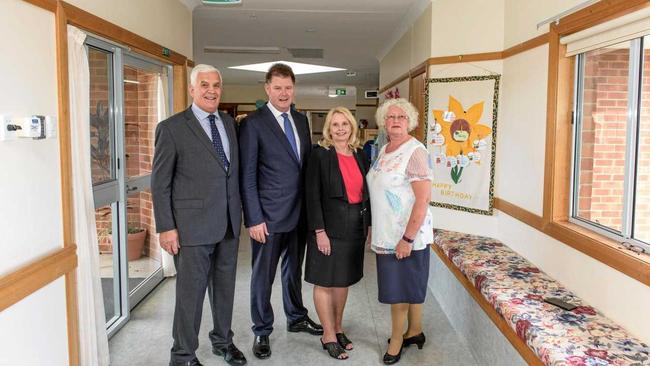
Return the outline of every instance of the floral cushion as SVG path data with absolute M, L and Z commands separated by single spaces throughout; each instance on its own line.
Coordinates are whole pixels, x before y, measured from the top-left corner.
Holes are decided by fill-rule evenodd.
M 650 348 L 595 309 L 498 240 L 455 232 L 435 230 L 434 242 L 480 292 L 499 314 L 545 365 L 553 366 L 650 365 Z M 542 301 L 546 297 L 556 297 L 577 305 L 577 309 L 566 311 Z

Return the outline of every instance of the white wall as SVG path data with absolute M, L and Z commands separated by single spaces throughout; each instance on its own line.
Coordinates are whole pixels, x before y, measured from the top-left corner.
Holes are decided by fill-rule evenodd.
M 66 0 L 71 4 L 152 41 L 192 59 L 192 15 L 188 8 L 178 0 L 113 0 L 109 1 L 101 0 Z
M 5 274 L 52 251 L 62 247 L 62 226 L 60 170 L 58 139 L 49 139 L 37 141 L 28 139 L 0 142 L 0 153 L 3 163 L 0 179 L 0 191 L 2 195 L 0 213 L 0 231 L 3 253 L 0 257 L 0 275 Z M 44 10 L 19 0 L 0 1 L 0 34 L 6 35 L 0 38 L 0 70 L 3 70 L 0 91 L 0 114 L 8 114 L 17 117 L 37 114 L 57 116 L 56 56 L 53 13 Z M 29 32 L 18 32 L 17 29 L 25 29 L 26 22 L 30 23 Z
M 10 308 L 0 312 L 0 365 L 40 365 L 63 366 L 69 364 L 66 313 L 65 282 L 63 277 L 38 290 Z
M 430 68 L 431 76 L 452 76 L 481 74 L 480 67 L 502 73 L 499 107 L 495 187 L 494 195 L 541 216 L 543 202 L 548 46 L 542 46 L 500 61 L 485 62 L 462 65 L 441 65 Z M 497 210 L 492 217 L 444 209 L 433 208 L 435 227 L 498 238 L 645 342 L 650 342 L 650 317 L 647 310 L 650 303 L 650 287 L 645 285 Z M 432 23 L 431 56 L 437 56 L 498 51 L 527 40 L 545 32 L 548 28 L 537 30 L 536 23 L 576 5 L 580 0 L 551 0 L 547 1 L 525 0 L 470 0 L 464 1 L 441 0 L 433 2 L 431 18 Z M 400 68 L 391 64 L 391 76 Z
M 3 162 L 0 184 L 2 196 L 0 207 L 0 232 L 2 252 L 0 256 L 0 275 L 6 274 L 63 246 L 62 227 L 59 145 L 59 138 L 36 141 L 29 139 L 0 142 L 0 156 Z M 0 77 L 0 114 L 9 114 L 16 117 L 37 114 L 57 116 L 56 55 L 54 29 L 54 14 L 19 0 L 0 1 L 0 44 L 0 69 L 3 73 Z M 64 280 L 61 278 L 0 313 L 0 364 L 49 365 L 68 365 L 67 333 Z
M 498 197 L 538 215 L 542 215 L 545 154 L 546 112 L 546 89 L 548 73 L 548 46 L 544 45 L 529 51 L 504 59 L 498 126 L 496 167 L 496 183 Z
M 469 0 L 457 1 L 443 0 L 441 1 L 433 1 L 432 16 L 431 56 L 435 57 L 462 54 L 499 51 L 503 49 L 504 0 Z

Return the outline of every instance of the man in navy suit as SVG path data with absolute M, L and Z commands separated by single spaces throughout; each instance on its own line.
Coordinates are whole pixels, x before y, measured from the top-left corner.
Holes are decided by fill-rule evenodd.
M 306 332 L 316 335 L 322 335 L 322 327 L 307 316 L 307 309 L 303 306 L 301 289 L 302 279 L 301 271 L 305 248 L 306 230 L 303 205 L 305 166 L 312 147 L 307 117 L 291 108 L 294 95 L 295 76 L 290 67 L 283 64 L 274 64 L 266 74 L 265 90 L 269 100 L 267 104 L 246 117 L 240 125 L 240 182 L 245 224 L 251 237 L 252 255 L 251 300 L 251 313 L 255 338 L 253 345 L 253 354 L 260 359 L 271 357 L 269 336 L 273 330 L 274 315 L 270 300 L 272 286 L 278 263 L 281 257 L 281 276 L 283 291 L 283 305 L 288 324 L 288 330 L 292 332 Z

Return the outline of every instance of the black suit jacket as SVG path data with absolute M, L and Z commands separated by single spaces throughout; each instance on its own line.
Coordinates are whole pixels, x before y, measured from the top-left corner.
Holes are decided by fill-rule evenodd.
M 245 224 L 249 227 L 265 222 L 270 233 L 290 232 L 297 227 L 302 213 L 304 190 L 304 172 L 311 148 L 309 127 L 307 117 L 291 108 L 291 114 L 297 130 L 297 136 L 300 140 L 300 161 L 296 156 L 278 122 L 268 107 L 264 106 L 249 115 L 241 122 L 239 134 L 241 165 L 240 183 Z
M 318 229 L 325 229 L 328 236 L 341 238 L 347 232 L 346 228 L 345 213 L 349 204 L 347 194 L 341 173 L 336 152 L 333 146 L 329 150 L 319 146 L 312 151 L 307 168 L 306 189 L 306 194 L 308 229 L 312 231 Z M 359 149 L 353 152 L 363 178 L 363 191 L 362 206 L 364 210 L 364 233 L 371 224 L 369 195 L 366 178 L 369 168 L 369 162 L 363 150 Z
M 212 244 L 222 241 L 227 231 L 227 225 L 230 221 L 235 238 L 239 236 L 241 220 L 241 206 L 239 190 L 239 155 L 234 121 L 228 114 L 218 112 L 227 132 L 230 149 L 230 168 L 226 171 L 211 142 L 190 108 L 159 123 L 156 129 L 155 145 L 151 181 L 151 187 L 157 233 L 178 229 L 180 245 L 199 245 Z

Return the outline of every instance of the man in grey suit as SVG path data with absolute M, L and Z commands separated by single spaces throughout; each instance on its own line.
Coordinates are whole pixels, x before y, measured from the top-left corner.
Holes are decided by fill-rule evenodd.
M 209 335 L 213 353 L 224 358 L 230 365 L 245 365 L 247 360 L 232 342 L 233 333 L 231 327 L 241 215 L 241 208 L 238 179 L 239 159 L 234 121 L 225 113 L 217 112 L 222 90 L 221 73 L 210 65 L 197 65 L 191 72 L 190 93 L 194 101 L 190 108 L 159 123 L 156 130 L 152 177 L 152 190 L 155 220 L 161 248 L 173 255 L 177 272 L 175 309 L 172 332 L 174 341 L 171 351 L 170 365 L 201 366 L 196 356 L 203 303 L 207 287 L 214 326 Z

